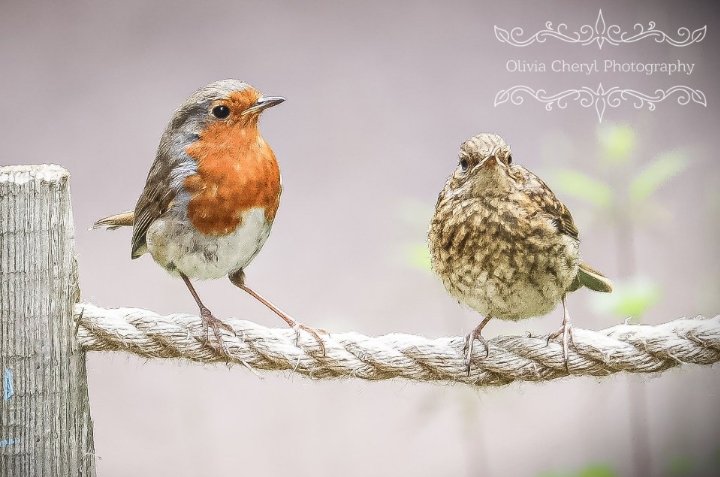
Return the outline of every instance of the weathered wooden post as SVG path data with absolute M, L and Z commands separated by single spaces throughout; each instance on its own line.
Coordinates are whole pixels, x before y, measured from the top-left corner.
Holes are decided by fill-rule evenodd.
M 79 298 L 68 172 L 58 165 L 0 167 L 0 477 L 63 476 L 95 476 L 94 453 L 84 354 L 77 343 L 73 318 L 73 306 Z

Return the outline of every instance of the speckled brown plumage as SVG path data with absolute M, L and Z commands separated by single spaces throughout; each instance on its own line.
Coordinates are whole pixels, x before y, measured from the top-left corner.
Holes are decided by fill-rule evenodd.
M 439 195 L 429 233 L 429 243 L 433 268 L 451 295 L 485 316 L 484 320 L 468 337 L 466 352 L 469 361 L 474 339 L 482 339 L 480 331 L 491 318 L 517 320 L 545 314 L 553 310 L 566 294 L 584 285 L 599 291 L 611 291 L 610 281 L 580 262 L 578 231 L 568 210 L 541 179 L 523 167 L 512 163 L 511 150 L 501 137 L 494 134 L 479 134 L 461 145 L 459 165 Z M 569 319 L 566 311 L 564 316 L 563 335 L 566 356 L 569 330 Z

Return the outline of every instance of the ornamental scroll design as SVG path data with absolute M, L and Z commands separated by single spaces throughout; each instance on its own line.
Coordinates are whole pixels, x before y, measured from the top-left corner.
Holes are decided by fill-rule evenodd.
M 606 44 L 617 46 L 621 44 L 634 43 L 650 37 L 657 43 L 665 43 L 677 47 L 684 47 L 703 41 L 707 33 L 707 25 L 693 30 L 686 27 L 679 27 L 675 36 L 668 34 L 657 28 L 655 21 L 649 21 L 647 27 L 640 23 L 636 23 L 631 31 L 624 31 L 618 24 L 607 24 L 600 9 L 594 25 L 584 24 L 575 30 L 571 31 L 566 23 L 560 23 L 555 27 L 550 20 L 545 23 L 545 29 L 539 30 L 534 34 L 524 38 L 525 32 L 520 26 L 508 30 L 495 25 L 494 29 L 496 38 L 501 42 L 518 47 L 524 47 L 536 43 L 544 43 L 549 37 L 569 43 L 580 44 L 584 46 L 596 44 L 600 50 Z
M 655 111 L 656 104 L 674 96 L 680 105 L 686 105 L 692 102 L 707 107 L 707 100 L 705 95 L 702 91 L 682 85 L 676 85 L 666 89 L 657 89 L 652 93 L 646 93 L 632 89 L 624 89 L 616 86 L 606 89 L 600 83 L 597 88 L 583 87 L 576 89 L 568 89 L 551 95 L 544 89 L 537 89 L 524 85 L 517 85 L 498 91 L 494 100 L 494 106 L 506 103 L 521 105 L 527 96 L 544 104 L 547 111 L 552 111 L 554 107 L 565 110 L 570 102 L 576 102 L 585 108 L 594 108 L 599 122 L 602 122 L 606 110 L 620 107 L 624 102 L 630 102 L 635 109 L 646 108 L 650 111 Z

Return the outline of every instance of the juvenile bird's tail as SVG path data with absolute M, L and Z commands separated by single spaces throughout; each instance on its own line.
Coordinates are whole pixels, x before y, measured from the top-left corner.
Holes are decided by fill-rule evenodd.
M 134 226 L 134 211 L 128 211 L 122 213 L 110 216 L 100 219 L 94 223 L 92 227 L 93 229 L 104 228 L 111 230 L 115 229 L 119 227 L 130 226 Z
M 602 274 L 585 263 L 581 262 L 579 265 L 578 273 L 576 278 L 571 287 L 571 291 L 575 290 L 583 286 L 595 291 L 607 293 L 612 292 L 612 282 Z

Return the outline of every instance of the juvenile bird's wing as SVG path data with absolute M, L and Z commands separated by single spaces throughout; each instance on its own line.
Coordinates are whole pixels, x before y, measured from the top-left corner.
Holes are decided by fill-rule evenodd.
M 606 277 L 582 261 L 579 265 L 578 274 L 576 280 L 578 282 L 578 286 L 584 286 L 592 290 L 600 292 L 608 293 L 612 292 L 613 288 L 612 282 Z
M 567 235 L 575 239 L 579 238 L 578 230 L 569 209 L 559 200 L 548 186 L 541 179 L 531 172 L 519 166 L 515 165 L 513 168 L 515 173 L 519 175 L 524 183 L 523 189 L 526 193 L 531 201 L 537 205 L 538 209 L 548 216 L 560 233 Z
M 568 208 L 559 200 L 545 183 L 530 171 L 524 170 L 526 190 L 532 200 L 539 205 L 540 209 L 550 217 L 559 233 L 578 239 L 578 230 L 574 223 L 572 216 Z M 612 281 L 582 261 L 578 268 L 578 272 L 568 291 L 572 292 L 583 286 L 595 291 L 608 293 L 612 291 Z
M 147 230 L 153 221 L 165 213 L 174 199 L 177 192 L 171 186 L 171 175 L 174 161 L 169 160 L 162 145 L 148 174 L 145 187 L 137 202 L 134 215 L 135 219 L 132 240 L 132 247 L 131 258 L 137 258 L 145 252 Z

